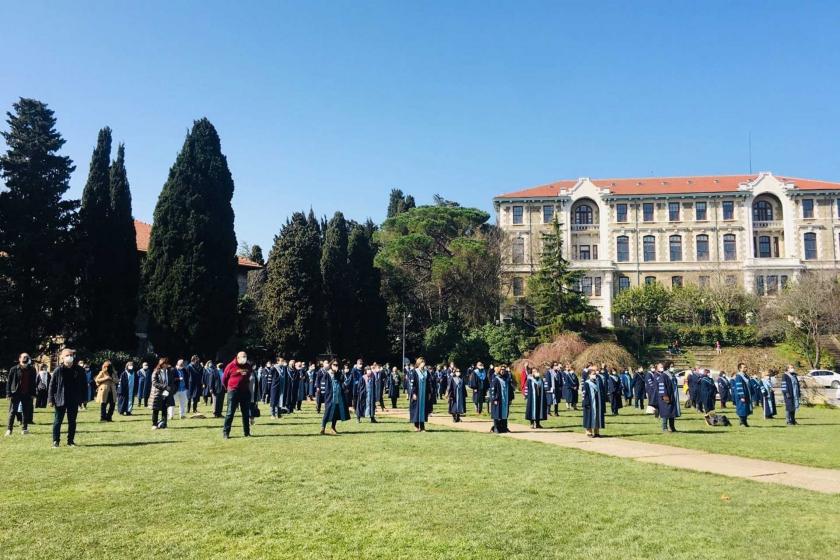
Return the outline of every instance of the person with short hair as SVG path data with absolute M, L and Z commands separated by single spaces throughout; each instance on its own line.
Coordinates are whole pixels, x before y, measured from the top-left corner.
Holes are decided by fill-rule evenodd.
M 415 367 L 409 374 L 410 379 L 409 386 L 410 403 L 409 412 L 409 420 L 414 424 L 416 432 L 425 432 L 425 425 L 432 410 L 434 400 L 435 384 L 433 379 L 426 366 L 424 358 L 420 357 L 415 361 Z
M 495 370 L 495 374 L 490 383 L 488 394 L 490 402 L 490 415 L 493 421 L 493 426 L 492 431 L 495 433 L 509 433 L 508 422 L 510 410 L 510 405 L 515 396 L 514 380 L 512 378 L 506 365 L 501 365 Z
M 391 409 L 393 410 L 397 408 L 397 403 L 399 399 L 402 385 L 402 381 L 399 372 L 398 368 L 394 366 L 386 379 L 386 384 L 388 396 L 391 402 Z
M 531 429 L 542 429 L 541 421 L 547 420 L 548 403 L 546 397 L 545 385 L 538 369 L 526 365 L 526 375 L 524 394 L 526 400 L 525 413 L 525 417 L 530 423 Z
M 168 357 L 161 357 L 158 362 L 157 366 L 150 376 L 150 396 L 152 412 L 152 429 L 166 429 L 169 416 L 168 409 L 174 405 L 174 393 L 177 386 L 177 382 L 169 361 Z
M 118 411 L 120 415 L 128 416 L 132 415 L 135 391 L 138 380 L 138 376 L 134 371 L 134 362 L 128 361 L 125 366 L 124 370 L 120 375 L 117 388 L 118 398 Z
M 80 402 L 82 408 L 87 409 L 87 405 L 89 402 L 94 400 L 96 392 L 96 386 L 90 365 L 83 359 L 79 359 L 78 364 L 84 372 L 85 376 L 86 390 L 81 403 Z
M 9 401 L 9 414 L 8 418 L 6 436 L 11 436 L 18 409 L 21 409 L 22 434 L 29 434 L 28 426 L 32 418 L 33 399 L 36 395 L 37 383 L 37 375 L 29 354 L 24 352 L 20 354 L 17 364 L 9 370 L 6 388 L 6 394 Z
M 634 374 L 632 380 L 632 385 L 633 401 L 634 407 L 640 410 L 645 410 L 645 386 L 644 369 L 640 366 Z
M 148 408 L 148 401 L 150 392 L 151 372 L 148 362 L 143 362 L 141 367 L 137 374 L 137 389 L 135 393 L 137 400 L 137 406 Z
M 601 391 L 601 385 L 598 381 L 594 368 L 587 371 L 587 375 L 582 384 L 582 407 L 583 411 L 582 420 L 583 426 L 588 437 L 600 438 L 600 430 L 605 428 L 605 419 L 601 402 L 605 397 Z
M 352 383 L 352 378 L 345 378 L 344 374 L 339 371 L 338 362 L 333 360 L 321 379 L 321 384 L 316 391 L 321 394 L 321 400 L 324 406 L 324 412 L 321 424 L 320 435 L 324 435 L 328 422 L 331 426 L 331 433 L 337 435 L 336 425 L 338 421 L 344 421 L 349 420 L 349 410 L 345 398 L 345 386 Z
M 491 380 L 486 371 L 482 362 L 477 362 L 475 368 L 469 376 L 469 386 L 472 391 L 472 398 L 476 414 L 482 414 L 486 400 Z
M 716 383 L 711 377 L 709 368 L 701 371 L 697 383 L 697 396 L 695 402 L 696 409 L 703 413 L 706 420 L 707 424 L 711 424 L 710 418 L 714 413 L 718 389 Z
M 786 413 L 786 425 L 798 425 L 795 417 L 796 413 L 800 407 L 800 383 L 793 364 L 789 364 L 785 373 L 783 374 L 781 388 L 784 400 Z
M 36 383 L 36 393 L 35 408 L 45 408 L 47 405 L 47 398 L 50 379 L 50 373 L 47 364 L 41 364 Z
M 67 439 L 68 447 L 75 447 L 76 423 L 78 411 L 87 396 L 88 385 L 85 370 L 79 365 L 75 363 L 75 351 L 65 347 L 61 352 L 59 358 L 60 362 L 53 372 L 48 391 L 48 404 L 55 408 L 52 435 L 54 449 L 59 447 L 61 427 L 66 416 L 68 426 Z
M 192 355 L 190 364 L 186 367 L 189 377 L 187 412 L 197 413 L 197 406 L 203 392 L 204 386 L 204 369 L 201 363 L 198 355 Z
M 753 401 L 750 380 L 747 373 L 747 366 L 743 363 L 738 363 L 738 370 L 731 383 L 732 396 L 736 409 L 736 413 L 742 426 L 749 427 L 748 418 L 753 413 Z
M 176 386 L 175 398 L 177 401 L 179 409 L 179 418 L 184 420 L 188 408 L 189 396 L 189 386 L 190 376 L 186 369 L 185 364 L 183 359 L 179 359 L 176 364 L 174 373 L 175 377 L 175 388 Z M 170 419 L 174 418 L 174 406 L 170 415 Z
M 252 400 L 251 389 L 251 369 L 246 352 L 240 351 L 234 359 L 225 367 L 223 377 L 223 385 L 227 391 L 228 406 L 223 427 L 223 439 L 229 439 L 234 416 L 238 406 L 242 419 L 244 437 L 250 437 L 250 408 Z
M 218 382 L 213 384 L 213 399 L 214 411 L 213 416 L 216 418 L 221 418 L 222 416 L 226 393 L 223 381 L 224 369 L 224 364 L 220 362 L 216 364 L 215 372 Z
M 759 383 L 759 387 L 762 399 L 762 406 L 765 419 L 773 419 L 776 414 L 776 408 L 775 393 L 773 385 L 771 373 L 766 370 L 762 372 L 762 377 Z
M 452 364 L 446 394 L 449 404 L 449 412 L 452 416 L 454 422 L 461 422 L 461 416 L 466 415 L 466 385 L 461 377 L 461 373 L 459 369 Z
M 357 418 L 357 422 L 361 422 L 361 418 L 370 418 L 370 423 L 378 423 L 375 417 L 376 411 L 376 397 L 378 390 L 378 380 L 371 367 L 366 366 L 357 388 L 355 410 Z

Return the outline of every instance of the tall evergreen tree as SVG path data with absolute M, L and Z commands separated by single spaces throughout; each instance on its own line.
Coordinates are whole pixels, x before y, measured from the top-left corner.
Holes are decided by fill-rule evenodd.
M 580 290 L 579 285 L 584 272 L 580 270 L 572 270 L 562 254 L 563 241 L 559 223 L 555 218 L 548 231 L 542 232 L 542 250 L 539 269 L 528 280 L 528 288 L 527 301 L 533 311 L 538 333 L 546 340 L 565 330 L 579 330 L 586 324 L 597 319 L 597 310 L 591 306 Z
M 7 188 L 0 193 L 0 252 L 0 296 L 4 300 L 0 308 L 0 356 L 4 364 L 21 351 L 35 352 L 47 337 L 63 333 L 67 320 L 72 314 L 67 311 L 71 305 L 76 274 L 70 235 L 78 202 L 61 199 L 69 187 L 70 177 L 75 168 L 71 159 L 58 153 L 65 142 L 56 128 L 54 113 L 43 103 L 33 99 L 21 98 L 7 115 L 8 130 L 2 133 L 8 149 L 0 158 L 0 173 Z
M 311 359 L 323 350 L 322 341 L 318 336 L 322 319 L 320 301 L 321 297 L 320 284 L 321 275 L 319 262 L 320 244 L 316 231 L 303 213 L 295 212 L 276 237 L 267 262 L 267 277 L 262 289 L 261 312 L 265 322 L 264 328 L 266 340 L 271 349 L 286 356 Z
M 374 267 L 375 248 L 372 237 L 372 233 L 375 227 L 371 221 L 365 224 L 354 224 L 348 238 L 348 268 L 352 290 L 350 335 L 349 344 L 367 360 L 384 358 L 388 351 L 386 332 L 387 322 L 386 304 L 381 294 L 381 278 L 379 269 Z
M 234 215 L 231 206 L 234 185 L 216 130 L 206 118 L 195 122 L 170 172 L 157 203 L 148 253 L 144 265 L 144 301 L 150 317 L 150 338 L 158 351 L 174 356 L 193 352 L 212 356 L 234 332 L 238 293 L 236 249 L 237 245 L 234 230 Z
M 265 263 L 262 249 L 260 245 L 253 245 L 248 256 L 249 259 L 263 266 Z
M 331 352 L 343 358 L 351 358 L 351 353 L 355 351 L 351 346 L 352 335 L 350 331 L 352 322 L 352 290 L 348 268 L 348 237 L 347 224 L 342 212 L 336 212 L 329 222 L 325 231 L 320 263 L 323 286 L 327 348 Z
M 387 217 L 391 218 L 399 214 L 409 210 L 416 206 L 413 196 L 409 195 L 404 195 L 403 191 L 399 189 L 392 189 L 389 196 L 389 202 L 387 210 Z
M 130 351 L 136 348 L 135 322 L 138 310 L 139 296 L 140 267 L 132 207 L 132 201 L 125 163 L 125 146 L 120 144 L 117 151 L 117 156 L 110 168 L 110 225 L 111 229 L 110 244 L 113 250 L 111 263 L 113 292 L 111 315 L 112 323 L 111 341 L 107 344 L 106 348 L 123 348 Z

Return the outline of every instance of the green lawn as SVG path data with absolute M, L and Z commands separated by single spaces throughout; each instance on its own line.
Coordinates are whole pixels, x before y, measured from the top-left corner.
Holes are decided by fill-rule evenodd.
M 765 420 L 761 408 L 757 409 L 749 420 L 750 428 L 741 428 L 732 407 L 719 412 L 725 413 L 734 424 L 728 428 L 712 428 L 706 425 L 701 415 L 696 410 L 682 408 L 683 415 L 676 420 L 677 434 L 662 433 L 660 421 L 633 408 L 622 408 L 618 416 L 611 416 L 608 405 L 605 430 L 601 433 L 606 436 L 619 436 L 642 441 L 661 443 L 713 452 L 827 468 L 840 468 L 840 410 L 821 407 L 802 407 L 796 416 L 800 426 L 790 427 L 786 426 L 782 407 L 774 420 Z M 580 412 L 566 412 L 562 403 L 559 417 L 550 417 L 542 426 L 561 431 L 583 431 Z M 527 424 L 524 418 L 524 401 L 519 393 L 512 408 L 512 420 L 518 423 Z
M 434 427 L 425 434 L 413 434 L 407 422 L 383 417 L 379 425 L 344 423 L 342 436 L 317 436 L 318 419 L 310 409 L 278 421 L 260 419 L 250 439 L 242 438 L 238 420 L 231 441 L 222 441 L 219 420 L 175 420 L 168 431 L 151 431 L 147 412 L 100 425 L 96 411 L 82 412 L 77 448 L 50 449 L 48 413 L 37 413 L 33 435 L 0 439 L 4 481 L 0 503 L 0 558 L 99 558 L 418 558 L 530 559 L 559 557 L 596 558 L 829 558 L 840 548 L 840 501 L 836 496 L 662 467 L 531 442 Z

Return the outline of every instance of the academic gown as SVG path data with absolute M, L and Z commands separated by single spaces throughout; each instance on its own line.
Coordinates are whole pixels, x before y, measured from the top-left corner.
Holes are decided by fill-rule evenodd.
M 386 381 L 386 386 L 387 394 L 389 398 L 399 398 L 401 390 L 402 383 L 398 372 L 395 374 L 388 374 Z
M 525 414 L 525 419 L 533 422 L 547 420 L 548 403 L 546 397 L 545 387 L 542 379 L 538 379 L 532 376 L 528 376 L 526 380 L 525 389 L 525 397 L 526 401 Z
M 578 389 L 579 379 L 574 371 L 564 371 L 563 375 L 562 392 L 564 401 L 568 404 L 575 406 L 577 405 L 579 396 Z
M 723 407 L 725 407 L 727 403 L 732 400 L 731 393 L 731 383 L 728 378 L 727 378 L 722 375 L 718 377 L 717 382 L 718 393 L 720 397 L 721 405 Z
M 753 408 L 753 403 L 749 379 L 741 373 L 735 375 L 731 383 L 732 398 L 736 408 L 736 414 L 740 417 L 746 417 L 752 414 Z
M 559 374 L 552 369 L 548 369 L 543 379 L 544 389 L 545 387 L 547 407 L 550 407 L 559 403 L 559 400 L 562 394 L 562 379 Z
M 487 395 L 489 389 L 490 381 L 489 376 L 486 371 L 482 369 L 483 370 L 473 370 L 469 380 L 469 386 L 472 391 L 473 404 L 477 405 L 486 401 Z
M 617 410 L 623 408 L 623 385 L 619 376 L 617 375 L 609 375 L 607 379 L 607 388 L 609 395 L 610 404 L 611 408 Z
M 603 413 L 603 407 L 601 403 L 603 396 L 600 390 L 600 384 L 595 380 L 588 379 L 583 382 L 582 387 L 583 392 L 582 401 L 583 417 L 582 419 L 583 427 L 588 430 L 605 428 L 605 417 Z
M 189 386 L 188 395 L 190 400 L 196 400 L 202 396 L 205 373 L 203 366 L 190 363 L 187 367 L 187 371 L 189 375 Z
M 762 405 L 765 418 L 771 418 L 775 416 L 776 412 L 775 392 L 772 384 L 769 379 L 761 380 L 759 387 L 762 397 Z
M 415 424 L 427 422 L 433 408 L 433 401 L 435 390 L 435 385 L 433 381 L 433 375 L 424 369 L 414 369 L 409 374 L 410 422 Z
M 513 380 L 508 373 L 503 375 L 495 375 L 490 384 L 489 392 L 490 402 L 490 412 L 492 420 L 507 420 L 509 416 L 511 402 L 514 400 L 514 385 Z
M 633 377 L 632 384 L 632 389 L 634 399 L 644 400 L 645 396 L 645 381 L 644 377 L 640 372 L 636 372 Z
M 783 374 L 781 388 L 785 406 L 787 411 L 797 411 L 800 407 L 800 383 L 797 375 L 786 372 Z
M 376 410 L 376 398 L 378 381 L 374 375 L 368 376 L 363 375 L 357 386 L 357 393 L 354 407 L 357 418 L 374 418 Z
M 301 368 L 296 370 L 297 383 L 297 387 L 296 396 L 297 394 L 296 405 L 300 402 L 301 403 L 306 400 L 307 396 L 308 386 L 308 379 L 307 372 Z
M 697 394 L 695 405 L 698 410 L 705 413 L 715 411 L 716 397 L 718 390 L 714 380 L 710 376 L 702 375 L 698 381 L 696 390 Z
M 450 376 L 448 382 L 446 394 L 448 395 L 449 409 L 449 414 L 457 414 L 461 415 L 466 414 L 466 385 L 461 377 Z
M 633 397 L 632 382 L 632 378 L 628 371 L 624 371 L 620 376 L 622 391 L 624 399 L 630 399 Z
M 606 411 L 607 403 L 610 399 L 609 386 L 609 377 L 605 371 L 601 371 L 596 375 L 596 379 L 599 384 L 600 393 L 605 397 L 601 399 L 602 414 L 606 415 Z
M 657 387 L 659 382 L 660 372 L 648 370 L 645 375 L 644 381 L 648 404 L 652 406 L 656 407 Z
M 658 378 L 656 387 L 657 389 L 656 400 L 660 418 L 676 418 L 680 416 L 678 386 L 674 378 L 669 373 L 662 373 Z
M 761 393 L 760 383 L 757 379 L 750 377 L 749 380 L 751 398 L 752 398 L 753 407 L 758 406 L 761 402 L 762 398 Z
M 345 381 L 343 374 L 337 371 L 334 376 L 329 373 L 325 374 L 322 380 L 321 391 L 324 407 L 323 419 L 328 423 L 334 420 L 344 421 L 349 420 L 349 409 L 344 397 L 344 385 L 351 381 Z
M 270 404 L 272 408 L 283 408 L 285 405 L 285 394 L 287 390 L 287 374 L 288 366 L 274 366 L 271 378 L 270 391 Z

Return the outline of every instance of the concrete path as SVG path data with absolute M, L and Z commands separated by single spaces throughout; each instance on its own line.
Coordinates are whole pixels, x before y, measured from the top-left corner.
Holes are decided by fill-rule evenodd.
M 558 432 L 549 430 L 532 430 L 527 426 L 510 423 L 511 432 L 503 437 L 540 442 L 644 462 L 701 472 L 710 473 L 799 488 L 830 494 L 840 494 L 840 470 L 810 467 L 735 456 L 709 453 L 704 451 L 660 444 L 641 442 L 617 437 L 589 438 L 583 433 Z M 429 423 L 463 430 L 490 434 L 491 421 L 467 417 L 457 424 L 447 415 L 432 414 Z M 383 413 L 390 416 L 407 416 L 407 411 L 400 410 Z

